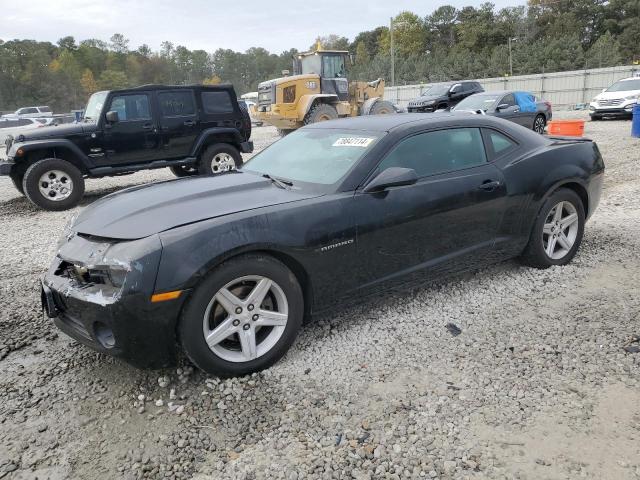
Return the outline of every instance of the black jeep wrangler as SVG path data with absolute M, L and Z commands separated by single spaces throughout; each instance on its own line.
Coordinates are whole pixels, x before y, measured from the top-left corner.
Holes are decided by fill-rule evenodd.
M 48 210 L 65 210 L 78 204 L 84 193 L 84 179 L 126 174 L 140 170 L 167 167 L 178 177 L 200 174 L 214 174 L 239 167 L 242 163 L 241 152 L 252 152 L 251 123 L 245 104 L 237 102 L 234 88 L 229 85 L 207 86 L 179 86 L 148 85 L 125 90 L 97 92 L 90 97 L 81 122 L 31 130 L 6 140 L 7 159 L 0 162 L 0 175 L 9 175 L 17 189 L 36 205 Z
M 411 113 L 421 113 L 434 112 L 438 110 L 448 110 L 469 96 L 478 93 L 484 92 L 484 90 L 478 81 L 460 81 L 458 82 L 451 82 L 436 84 L 420 94 L 421 96 L 409 102 L 407 109 Z

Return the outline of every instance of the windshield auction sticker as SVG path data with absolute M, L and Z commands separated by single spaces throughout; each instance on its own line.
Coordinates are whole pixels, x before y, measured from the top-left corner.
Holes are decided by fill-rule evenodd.
M 344 138 L 339 138 L 334 142 L 332 146 L 343 147 L 358 147 L 365 148 L 369 146 L 374 140 L 374 138 L 360 137 L 342 137 Z

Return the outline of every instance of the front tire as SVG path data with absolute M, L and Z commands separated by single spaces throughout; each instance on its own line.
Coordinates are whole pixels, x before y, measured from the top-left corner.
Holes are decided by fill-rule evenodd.
M 53 211 L 61 211 L 75 207 L 83 197 L 85 188 L 84 179 L 80 170 L 68 161 L 57 158 L 47 158 L 36 162 L 28 167 L 23 178 L 23 190 L 27 198 L 36 205 L 46 210 Z
M 220 143 L 208 146 L 201 156 L 197 169 L 200 175 L 209 175 L 223 173 L 231 170 L 235 170 L 241 167 L 243 163 L 242 157 L 239 151 L 232 145 L 224 143 Z
M 537 133 L 542 134 L 540 135 L 544 134 L 546 125 L 546 119 L 544 115 L 539 114 L 535 117 L 532 129 Z
M 332 105 L 320 103 L 314 106 L 305 117 L 304 122 L 305 125 L 336 119 L 339 117 L 336 109 Z
M 268 368 L 283 357 L 293 343 L 302 324 L 304 305 L 301 287 L 292 272 L 281 262 L 267 255 L 251 254 L 231 259 L 216 267 L 198 286 L 186 306 L 178 327 L 180 340 L 186 354 L 193 363 L 205 372 L 222 377 L 242 376 Z
M 528 244 L 521 258 L 522 263 L 531 267 L 544 269 L 554 265 L 566 265 L 573 259 L 577 252 L 583 237 L 585 221 L 585 215 L 583 203 L 579 196 L 572 190 L 561 188 L 552 194 L 544 203 L 537 218 Z

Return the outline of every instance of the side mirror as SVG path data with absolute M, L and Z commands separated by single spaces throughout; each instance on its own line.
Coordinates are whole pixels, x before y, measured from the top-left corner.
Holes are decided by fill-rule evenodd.
M 601 93 L 605 93 L 607 89 L 608 88 L 603 88 L 601 92 Z
M 117 111 L 108 111 L 105 116 L 107 122 L 112 123 L 117 123 L 119 120 L 119 116 Z
M 419 178 L 413 169 L 397 167 L 391 167 L 384 170 L 374 177 L 368 185 L 366 185 L 363 191 L 366 193 L 379 192 L 391 187 L 401 186 L 415 184 Z
M 501 104 L 500 104 L 496 107 L 496 111 L 500 111 L 509 108 L 509 105 L 505 103 Z

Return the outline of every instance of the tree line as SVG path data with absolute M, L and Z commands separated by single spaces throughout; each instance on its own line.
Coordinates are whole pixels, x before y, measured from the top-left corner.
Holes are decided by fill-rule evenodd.
M 527 5 L 497 9 L 490 3 L 458 9 L 447 4 L 424 16 L 406 10 L 392 19 L 396 85 L 509 75 L 512 68 L 513 75 L 610 66 L 640 61 L 640 0 L 529 0 Z M 92 39 L 78 41 L 70 35 L 60 39 L 56 44 L 31 40 L 0 41 L 0 110 L 11 110 L 21 106 L 48 104 L 58 112 L 82 107 L 94 91 L 148 84 L 232 83 L 239 94 L 256 90 L 260 81 L 281 76 L 283 70 L 290 70 L 296 48 L 275 55 L 260 47 L 249 48 L 245 53 L 222 48 L 212 52 L 192 50 L 165 40 L 157 52 L 145 45 L 132 49 L 127 38 L 117 32 L 107 41 Z M 353 40 L 333 34 L 316 37 L 324 48 L 350 50 L 354 61 L 350 74 L 352 79 L 369 80 L 384 78 L 389 85 L 391 65 L 391 32 L 389 26 L 381 26 L 359 33 Z

